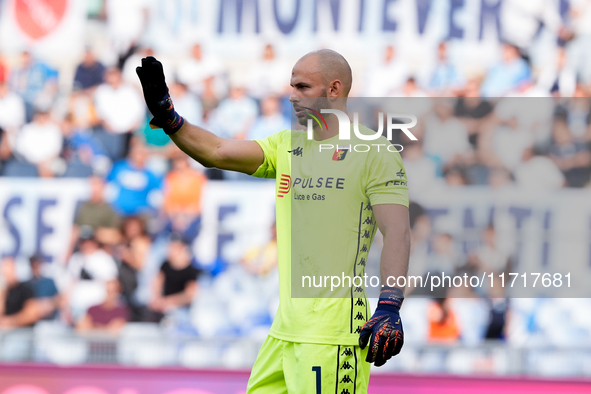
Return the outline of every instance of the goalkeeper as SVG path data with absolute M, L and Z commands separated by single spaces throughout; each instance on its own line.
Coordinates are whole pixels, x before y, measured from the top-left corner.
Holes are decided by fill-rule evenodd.
M 402 349 L 404 335 L 399 311 L 404 298 L 403 288 L 387 287 L 386 277 L 407 276 L 410 242 L 407 180 L 400 156 L 397 152 L 375 149 L 362 153 L 351 150 L 352 144 L 365 142 L 352 133 L 346 149 L 338 146 L 339 120 L 336 115 L 330 115 L 313 125 L 313 138 L 308 139 L 305 131 L 283 130 L 264 139 L 253 141 L 223 139 L 197 126 L 189 124 L 176 112 L 166 85 L 161 63 L 152 57 L 147 57 L 137 69 L 147 105 L 153 116 L 152 125 L 163 129 L 182 150 L 205 166 L 245 173 L 257 177 L 276 178 L 276 211 L 279 264 L 280 304 L 268 337 L 260 350 L 248 383 L 247 393 L 366 393 L 368 388 L 370 363 L 380 366 Z M 324 49 L 304 55 L 293 67 L 291 78 L 292 92 L 290 96 L 298 122 L 306 127 L 308 120 L 323 109 L 346 111 L 346 102 L 352 83 L 352 74 L 348 62 L 333 50 Z M 352 286 L 345 298 L 298 298 L 291 295 L 303 278 L 293 278 L 294 268 L 303 267 L 310 274 L 331 266 L 352 277 L 363 277 L 368 252 L 378 227 L 385 239 L 379 266 L 383 284 L 377 308 L 371 316 L 363 288 Z M 383 136 L 374 143 L 390 144 Z

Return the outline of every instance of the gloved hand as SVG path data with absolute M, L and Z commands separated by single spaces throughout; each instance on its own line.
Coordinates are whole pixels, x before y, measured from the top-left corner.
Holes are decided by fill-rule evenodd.
M 169 135 L 174 133 L 180 129 L 184 123 L 184 119 L 176 112 L 165 81 L 162 64 L 152 56 L 141 59 L 141 66 L 136 68 L 136 72 L 140 80 L 142 87 L 145 101 L 154 118 L 150 121 L 150 125 L 154 128 L 161 128 Z
M 400 307 L 404 299 L 403 291 L 401 289 L 393 288 L 384 288 L 380 293 L 378 305 L 371 319 L 366 322 L 362 328 L 359 339 L 359 345 L 363 350 L 369 342 L 369 348 L 366 360 L 369 364 L 373 362 L 376 367 L 384 365 L 391 357 L 400 353 L 404 340 L 404 335 L 399 313 Z

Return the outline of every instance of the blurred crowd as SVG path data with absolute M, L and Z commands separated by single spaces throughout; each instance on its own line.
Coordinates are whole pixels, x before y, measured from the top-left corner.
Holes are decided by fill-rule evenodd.
M 26 51 L 10 62 L 0 59 L 0 175 L 4 177 L 88 178 L 92 195 L 77 211 L 71 238 L 66 240 L 68 253 L 58 270 L 46 267 L 39 256 L 31 256 L 27 282 L 19 282 L 15 261 L 26 256 L 5 257 L 1 262 L 3 287 L 0 305 L 0 328 L 31 326 L 40 320 L 57 319 L 82 331 L 101 329 L 116 333 L 129 321 L 162 322 L 189 333 L 212 334 L 225 330 L 226 334 L 245 334 L 270 324 L 276 309 L 276 246 L 273 229 L 266 246 L 249 251 L 239 265 L 202 268 L 192 256 L 190 246 L 199 234 L 201 213 L 201 192 L 210 180 L 244 179 L 232 174 L 200 166 L 175 147 L 161 130 L 152 130 L 135 70 L 143 56 L 157 55 L 151 48 L 135 44 L 143 22 L 121 18 L 120 11 L 140 2 L 111 2 L 104 21 L 110 42 L 108 57 L 91 47 L 87 48 L 67 88 L 60 81 L 61 70 Z M 356 76 L 354 91 L 358 97 L 407 97 L 420 121 L 413 130 L 419 141 L 409 141 L 398 135 L 393 142 L 405 145 L 402 154 L 409 181 L 411 199 L 435 187 L 486 185 L 494 189 L 516 187 L 539 191 L 589 187 L 591 178 L 591 83 L 583 71 L 591 65 L 575 46 L 580 44 L 578 37 L 563 33 L 557 41 L 553 61 L 541 67 L 534 67 L 522 48 L 508 42 L 499 44 L 499 59 L 480 73 L 468 73 L 466 64 L 454 64 L 448 55 L 449 42 L 441 42 L 436 49 L 436 62 L 414 70 L 398 53 L 395 45 L 386 45 L 378 59 Z M 291 126 L 289 74 L 292 66 L 269 43 L 240 74 L 230 73 L 227 62 L 195 43 L 187 53 L 178 54 L 179 61 L 164 64 L 168 85 L 177 110 L 184 118 L 225 138 L 244 139 L 262 138 Z M 481 245 L 469 255 L 458 254 L 450 234 L 432 234 L 422 207 L 412 204 L 413 246 L 411 267 L 421 267 L 420 275 L 431 269 L 427 263 L 456 270 L 502 272 L 508 268 L 509 256 L 495 247 L 495 228 L 483 228 Z M 421 318 L 428 323 L 429 340 L 456 341 L 466 335 L 448 298 L 454 294 L 445 294 L 431 303 Z M 493 288 L 480 298 L 484 327 L 477 336 L 481 338 L 504 339 L 509 302 Z M 232 322 L 225 321 L 224 308 L 232 309 Z M 590 6 L 576 16 L 589 19 Z M 229 303 L 237 293 L 241 301 Z

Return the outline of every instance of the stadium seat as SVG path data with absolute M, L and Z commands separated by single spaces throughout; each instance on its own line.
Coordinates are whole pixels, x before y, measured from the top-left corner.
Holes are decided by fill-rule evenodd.
M 0 359 L 6 362 L 19 362 L 29 360 L 33 345 L 33 334 L 31 329 L 18 329 L 7 332 L 1 336 Z
M 220 362 L 220 349 L 210 341 L 197 341 L 188 343 L 180 349 L 179 361 L 182 366 L 189 368 L 201 368 L 210 367 L 213 365 L 218 365 Z
M 46 345 L 46 349 L 47 361 L 61 365 L 72 365 L 81 364 L 87 361 L 88 349 L 88 343 L 84 339 L 75 337 L 71 337 L 67 338 L 61 338 L 48 341 Z
M 152 367 L 173 364 L 176 360 L 176 356 L 177 350 L 175 344 L 172 344 L 165 340 L 164 335 L 160 327 L 157 323 L 128 323 L 121 332 L 118 343 L 117 350 L 117 358 L 119 363 L 129 365 L 137 365 L 147 367 Z

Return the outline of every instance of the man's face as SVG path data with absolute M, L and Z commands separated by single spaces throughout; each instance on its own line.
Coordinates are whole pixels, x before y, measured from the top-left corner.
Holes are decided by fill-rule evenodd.
M 9 257 L 5 257 L 0 263 L 0 273 L 4 278 L 7 283 L 12 283 L 17 281 L 16 274 L 16 270 L 15 261 Z
M 330 108 L 327 98 L 327 94 L 326 83 L 319 69 L 318 63 L 315 56 L 306 56 L 298 61 L 293 69 L 290 84 L 292 91 L 290 98 L 294 108 L 296 117 L 298 118 L 298 123 L 306 126 L 308 117 L 305 107 L 310 108 L 318 112 L 322 109 Z

